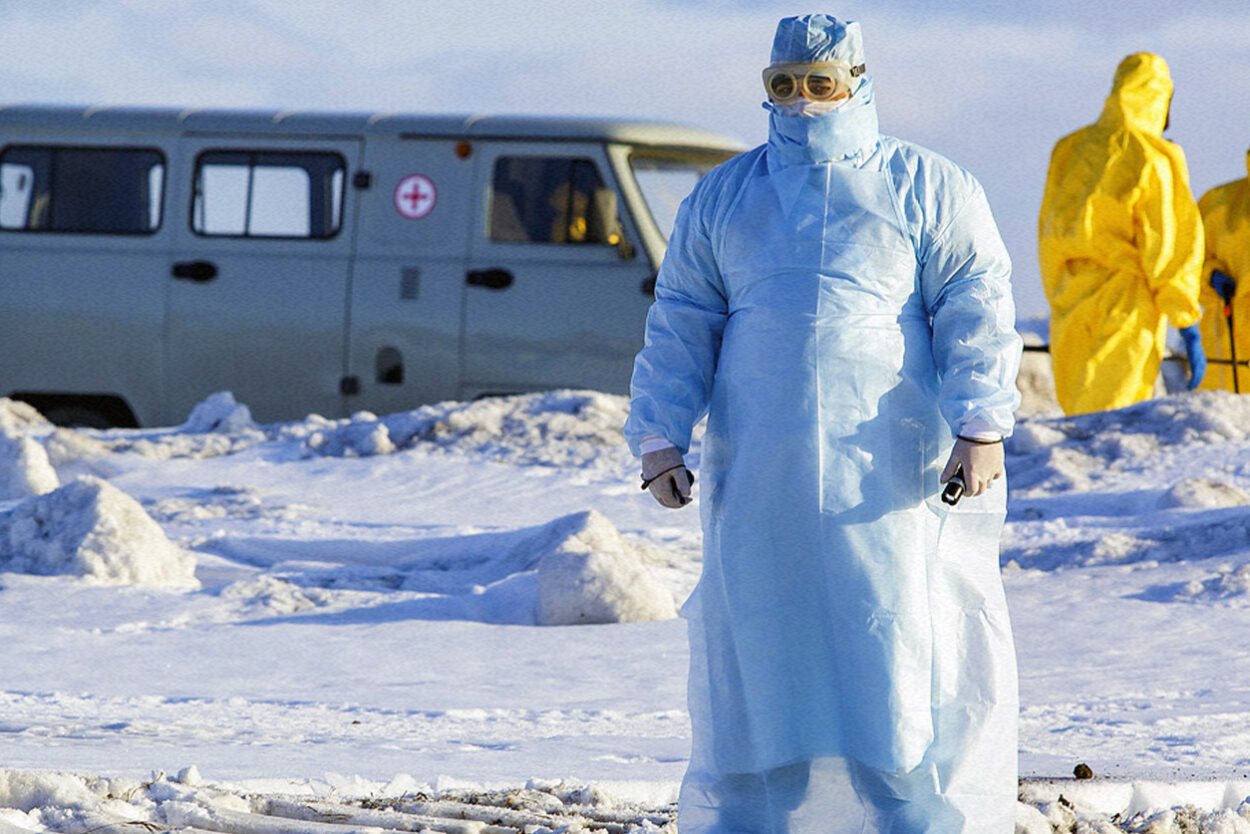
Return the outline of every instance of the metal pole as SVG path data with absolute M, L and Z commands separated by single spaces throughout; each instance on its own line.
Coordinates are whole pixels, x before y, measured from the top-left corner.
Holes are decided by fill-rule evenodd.
M 1232 361 L 1232 369 L 1234 393 L 1239 394 L 1239 370 L 1237 366 L 1237 361 L 1232 302 L 1233 303 L 1232 293 L 1230 292 L 1229 297 L 1225 299 L 1224 311 L 1229 330 L 1230 350 L 1230 357 Z

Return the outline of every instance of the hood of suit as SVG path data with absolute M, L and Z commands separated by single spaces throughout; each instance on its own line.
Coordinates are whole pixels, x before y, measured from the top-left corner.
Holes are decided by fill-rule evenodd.
M 844 159 L 868 153 L 875 147 L 879 138 L 877 116 L 870 76 L 860 75 L 849 102 L 829 113 L 816 116 L 785 115 L 776 104 L 766 101 L 763 106 L 770 112 L 768 151 L 770 170 L 795 165 L 809 165 Z M 789 63 L 809 63 L 842 60 L 854 67 L 865 62 L 859 22 L 841 21 L 823 13 L 783 18 L 778 24 L 770 57 L 770 64 Z
M 1155 135 L 1161 135 L 1164 128 L 1174 87 L 1167 63 L 1162 57 L 1152 53 L 1136 53 L 1125 58 L 1117 68 L 1112 87 L 1099 120 L 1103 123 L 1120 124 Z

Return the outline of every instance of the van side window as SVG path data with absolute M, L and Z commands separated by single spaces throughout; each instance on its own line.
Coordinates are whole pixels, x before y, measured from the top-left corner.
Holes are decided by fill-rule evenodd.
M 493 241 L 570 244 L 619 244 L 621 235 L 614 192 L 606 187 L 593 161 L 589 159 L 527 156 L 497 158 L 494 166 L 490 213 L 489 236 Z
M 208 236 L 307 238 L 322 239 L 334 237 L 341 228 L 346 162 L 336 153 L 236 151 L 204 151 L 196 161 L 191 227 L 196 234 Z
M 10 146 L 0 152 L 0 228 L 11 230 L 115 234 L 150 234 L 160 226 L 165 167 L 163 156 L 158 149 L 144 148 L 46 146 Z

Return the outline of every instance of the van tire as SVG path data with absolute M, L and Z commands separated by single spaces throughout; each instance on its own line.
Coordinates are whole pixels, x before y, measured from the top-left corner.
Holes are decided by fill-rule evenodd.
M 37 392 L 15 392 L 9 395 L 11 399 L 23 401 L 35 408 L 50 422 L 59 426 L 105 429 L 112 428 L 137 428 L 138 424 L 133 412 L 123 399 L 114 395 L 86 395 Z

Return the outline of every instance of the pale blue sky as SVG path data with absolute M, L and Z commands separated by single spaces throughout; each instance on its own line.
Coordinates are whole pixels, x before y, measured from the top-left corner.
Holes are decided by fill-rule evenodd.
M 1060 136 L 1097 118 L 1118 60 L 1132 51 L 1153 50 L 1168 59 L 1178 85 L 1169 137 L 1185 148 L 1195 193 L 1245 174 L 1250 121 L 1250 5 L 1241 0 L 1193 2 L 1063 0 L 977 3 L 952 0 L 866 0 L 811 6 L 765 0 L 733 2 L 634 0 L 589 4 L 552 0 L 454 2 L 426 0 L 0 0 L 0 101 L 22 101 L 456 112 L 577 113 L 680 121 L 725 132 L 754 145 L 767 134 L 758 70 L 766 63 L 774 24 L 782 16 L 817 10 L 862 22 L 869 71 L 875 76 L 883 131 L 932 147 L 971 169 L 984 183 L 1016 265 L 1016 295 L 1022 315 L 1045 313 L 1035 254 L 1035 218 L 1050 149 Z

